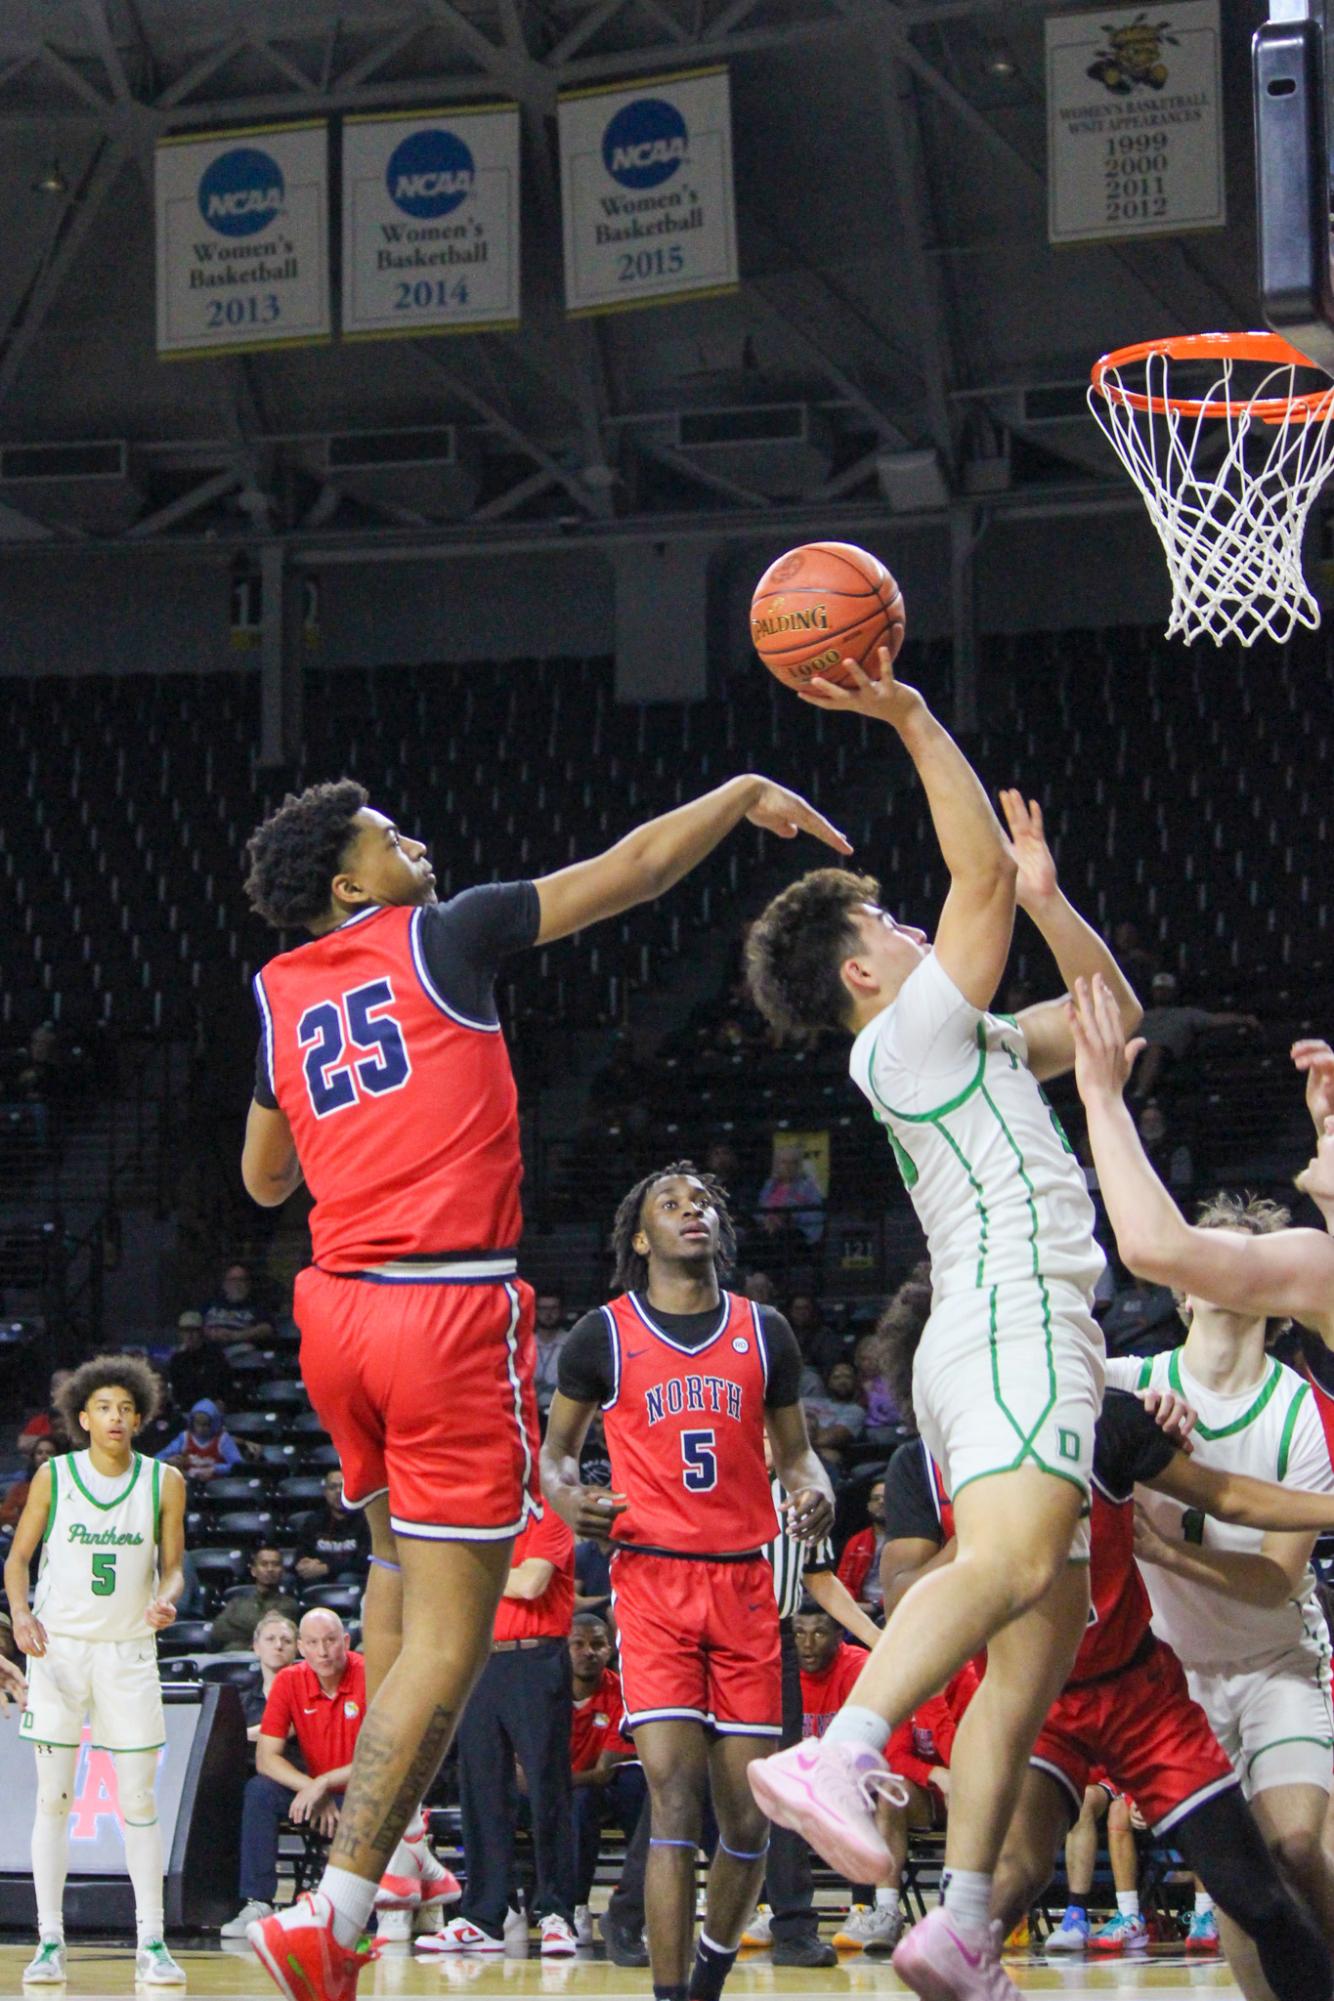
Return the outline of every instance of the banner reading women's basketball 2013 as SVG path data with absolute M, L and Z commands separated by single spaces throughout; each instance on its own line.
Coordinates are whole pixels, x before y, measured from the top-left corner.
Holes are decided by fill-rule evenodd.
M 513 327 L 519 321 L 519 114 L 516 106 L 493 106 L 348 119 L 343 128 L 343 331 L 347 336 L 367 338 L 404 333 Z
M 561 94 L 558 109 L 561 160 L 566 302 L 570 315 L 596 313 L 733 289 L 738 282 L 728 74 L 716 68 L 605 88 Z
M 184 355 L 328 340 L 330 329 L 328 246 L 328 133 L 323 120 L 278 128 L 254 128 L 213 135 L 205 140 L 167 138 L 156 151 L 157 348 L 162 355 Z

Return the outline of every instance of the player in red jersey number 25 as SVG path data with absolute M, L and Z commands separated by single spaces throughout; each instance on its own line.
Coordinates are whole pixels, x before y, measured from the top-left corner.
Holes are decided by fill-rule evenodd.
M 764 777 L 739 777 L 633 831 L 603 854 L 535 881 L 481 885 L 439 905 L 425 843 L 400 832 L 352 779 L 314 787 L 288 800 L 250 839 L 249 901 L 274 928 L 309 932 L 308 941 L 268 962 L 256 982 L 262 1037 L 241 1167 L 251 1197 L 276 1207 L 305 1179 L 314 1197 L 311 1264 L 298 1277 L 295 1305 L 304 1381 L 345 1469 L 344 1505 L 366 1510 L 374 1550 L 364 1617 L 368 1707 L 328 1867 L 315 1896 L 251 1928 L 251 1944 L 290 2001 L 346 2001 L 366 1960 L 355 1950 L 383 1874 L 410 1874 L 411 1856 L 396 1854 L 485 1660 L 513 1538 L 537 1503 L 530 1289 L 516 1279 L 521 1163 L 515 1086 L 494 1006 L 495 970 L 507 953 L 554 941 L 665 893 L 745 819 L 789 839 L 805 831 L 842 854 L 849 844 L 807 801 Z

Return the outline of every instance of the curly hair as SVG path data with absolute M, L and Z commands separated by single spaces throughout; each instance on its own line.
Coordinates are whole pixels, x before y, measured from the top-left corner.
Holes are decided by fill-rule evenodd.
M 880 884 L 874 877 L 832 867 L 809 872 L 774 898 L 751 926 L 745 948 L 747 985 L 756 1006 L 769 1024 L 784 1035 L 806 1038 L 828 1029 L 850 1026 L 850 997 L 841 978 L 842 960 L 858 950 L 860 940 L 851 915 L 858 905 L 880 900 Z
M 1240 1195 L 1220 1190 L 1196 1203 L 1195 1227 L 1206 1229 L 1231 1229 L 1255 1236 L 1270 1234 L 1286 1229 L 1291 1224 L 1291 1211 L 1281 1203 L 1249 1193 Z M 1292 1327 L 1289 1317 L 1272 1316 L 1265 1321 L 1265 1345 L 1268 1350 Z M 1188 1329 L 1191 1317 L 1184 1292 L 1175 1291 L 1178 1315 Z
M 908 1278 L 891 1297 L 881 1313 L 874 1334 L 881 1373 L 905 1421 L 916 1432 L 917 1424 L 912 1398 L 913 1363 L 931 1311 L 932 1295 L 929 1264 L 925 1260 L 914 1267 Z
M 115 1387 L 130 1393 L 137 1414 L 144 1424 L 151 1422 L 160 1408 L 161 1396 L 158 1380 L 149 1364 L 137 1356 L 100 1354 L 85 1362 L 70 1375 L 56 1392 L 54 1404 L 67 1438 L 76 1449 L 86 1435 L 79 1422 L 79 1414 L 99 1390 Z
M 358 781 L 346 778 L 310 786 L 299 795 L 287 794 L 280 808 L 254 831 L 245 845 L 250 864 L 244 887 L 251 908 L 273 928 L 283 930 L 308 926 L 327 915 L 331 902 L 331 883 L 356 835 L 355 816 L 368 802 L 368 792 Z
M 633 1249 L 633 1239 L 641 1227 L 641 1213 L 646 1196 L 660 1181 L 685 1175 L 699 1182 L 707 1193 L 719 1217 L 719 1243 L 714 1266 L 720 1280 L 731 1270 L 736 1254 L 735 1228 L 729 1211 L 727 1190 L 715 1176 L 696 1167 L 688 1158 L 670 1163 L 642 1177 L 618 1204 L 610 1238 L 614 1262 L 612 1285 L 616 1292 L 641 1291 L 648 1282 L 648 1259 Z

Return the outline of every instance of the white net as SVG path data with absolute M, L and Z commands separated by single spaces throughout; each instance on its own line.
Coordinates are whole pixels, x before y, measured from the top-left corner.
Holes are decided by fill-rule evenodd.
M 1166 554 L 1172 592 L 1168 637 L 1236 639 L 1247 647 L 1264 633 L 1282 643 L 1298 624 L 1315 629 L 1321 613 L 1301 570 L 1303 533 L 1312 502 L 1334 466 L 1334 389 L 1310 390 L 1311 366 L 1293 361 L 1274 364 L 1224 352 L 1185 362 L 1156 350 L 1101 364 L 1087 396 L 1093 414 L 1141 493 Z

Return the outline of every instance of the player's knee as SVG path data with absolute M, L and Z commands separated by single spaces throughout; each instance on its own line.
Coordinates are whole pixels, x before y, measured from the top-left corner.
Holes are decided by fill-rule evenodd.
M 1108 1811 L 1107 1824 L 1109 1833 L 1128 1832 L 1131 1827 L 1129 1808 L 1124 1798 L 1118 1797 L 1111 1801 Z
M 136 1826 L 152 1825 L 157 1819 L 155 1792 L 152 1786 L 138 1785 L 128 1787 L 121 1785 L 118 1790 L 122 1816 L 127 1824 Z
M 39 1783 L 36 1800 L 36 1810 L 41 1815 L 61 1819 L 68 1818 L 73 1803 L 70 1789 L 57 1784 L 43 1785 Z
M 1320 1829 L 1306 1826 L 1282 1830 L 1270 1842 L 1271 1851 L 1280 1869 L 1301 1888 L 1306 1889 L 1313 1884 L 1325 1866 Z
M 653 1832 L 656 1837 L 673 1840 L 697 1839 L 701 1829 L 703 1810 L 703 1793 L 698 1779 L 694 1773 L 669 1772 L 650 1780 Z

